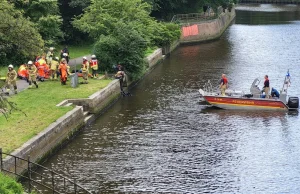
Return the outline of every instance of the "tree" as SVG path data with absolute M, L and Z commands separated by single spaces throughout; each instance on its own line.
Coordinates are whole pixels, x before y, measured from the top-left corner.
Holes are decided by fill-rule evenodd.
M 90 6 L 86 9 L 84 14 L 80 17 L 78 17 L 74 20 L 73 25 L 77 28 L 84 32 L 89 34 L 92 38 L 98 38 L 101 34 L 107 35 L 111 33 L 119 27 L 116 24 L 120 21 L 127 24 L 131 22 L 136 24 L 135 29 L 139 31 L 143 30 L 146 32 L 147 25 L 151 24 L 154 21 L 149 15 L 151 11 L 151 7 L 149 4 L 145 3 L 140 0 L 92 0 Z M 144 29 L 138 28 L 142 25 Z
M 56 15 L 50 15 L 46 16 L 42 16 L 38 21 L 37 27 L 40 33 L 45 41 L 45 44 L 49 46 L 54 45 L 58 42 L 61 41 L 64 35 L 62 31 L 60 30 L 62 22 L 62 18 L 60 16 Z
M 75 27 L 88 34 L 97 41 L 95 47 L 96 53 L 107 66 L 107 68 L 112 65 L 120 62 L 126 65 L 126 69 L 135 77 L 138 77 L 142 72 L 144 68 L 144 52 L 147 47 L 166 45 L 179 38 L 180 34 L 180 29 L 178 25 L 174 24 L 168 24 L 160 23 L 150 16 L 151 10 L 151 6 L 147 3 L 141 0 L 91 0 L 90 6 L 86 9 L 84 14 L 74 20 L 73 24 Z
M 106 35 L 102 35 L 96 43 L 94 47 L 95 53 L 101 60 L 101 62 L 104 66 L 107 71 L 112 70 L 112 65 L 121 64 L 124 66 L 127 72 L 133 79 L 137 79 L 142 74 L 145 69 L 144 51 L 147 47 L 145 40 L 134 28 L 134 26 L 130 25 L 120 22 L 116 23 L 119 27 L 111 34 Z
M 33 23 L 23 17 L 23 13 L 19 10 L 15 9 L 14 5 L 4 0 L 1 0 L 0 13 L 1 22 L 0 25 L 0 47 L 1 65 L 7 65 L 7 63 L 12 61 L 16 64 L 22 63 L 29 58 L 32 58 L 41 51 L 40 49 L 44 47 L 44 42 L 37 29 Z
M 60 15 L 59 10 L 58 4 L 57 0 L 29 0 L 31 1 L 25 0 L 15 0 L 12 2 L 14 2 L 17 8 L 24 11 L 24 16 L 29 18 L 30 20 L 31 21 L 35 23 L 47 46 L 51 46 L 56 42 L 61 41 L 63 38 L 64 34 L 61 29 L 61 26 L 63 21 Z
M 78 43 L 88 39 L 88 35 L 87 34 L 82 32 L 76 28 L 72 25 L 72 22 L 75 17 L 80 15 L 82 14 L 84 9 L 90 5 L 90 0 L 58 0 L 60 12 L 63 19 L 63 24 L 61 28 L 64 33 L 64 41 L 67 43 Z

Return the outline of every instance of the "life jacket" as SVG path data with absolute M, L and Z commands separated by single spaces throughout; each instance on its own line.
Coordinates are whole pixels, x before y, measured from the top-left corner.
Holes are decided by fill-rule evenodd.
M 90 65 L 93 70 L 98 70 L 98 60 L 97 59 L 93 59 L 90 61 Z
M 89 62 L 87 60 L 83 62 L 82 67 L 82 72 L 87 72 L 89 67 Z
M 68 68 L 67 64 L 61 63 L 60 62 L 59 69 L 61 73 L 61 77 L 67 77 L 68 72 Z
M 228 84 L 228 80 L 225 76 L 225 78 L 222 78 L 223 85 L 227 85 Z
M 23 65 L 20 66 L 18 70 L 18 74 L 20 77 L 27 78 L 28 76 L 28 72 L 26 67 L 27 66 L 23 64 Z

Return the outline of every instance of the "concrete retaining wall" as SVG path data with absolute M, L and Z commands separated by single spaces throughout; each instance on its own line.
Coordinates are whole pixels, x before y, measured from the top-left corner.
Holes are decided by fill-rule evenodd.
M 30 160 L 33 162 L 37 162 L 43 158 L 58 146 L 65 140 L 71 136 L 75 132 L 84 125 L 84 121 L 83 108 L 77 106 L 66 114 L 58 119 L 48 127 L 37 135 L 24 144 L 23 146 L 15 150 L 11 155 L 26 159 L 30 156 Z M 14 159 L 11 157 L 5 157 L 3 165 L 4 169 L 9 169 L 10 171 L 14 171 Z M 18 166 L 23 167 L 21 168 L 17 168 L 17 172 L 19 173 L 23 172 L 23 168 L 27 167 L 27 163 L 21 162 L 23 161 L 18 160 L 17 163 Z
M 149 68 L 151 68 L 157 64 L 158 62 L 162 60 L 162 49 L 160 48 L 156 50 L 152 53 L 152 54 L 147 57 L 146 56 L 146 61 L 148 65 Z
M 88 98 L 84 99 L 67 99 L 68 103 L 72 103 L 78 106 L 82 106 L 85 112 L 86 111 L 87 111 L 92 114 L 96 114 L 102 110 L 114 99 L 118 96 L 120 95 L 120 87 L 119 80 L 114 80 L 107 86 L 101 90 L 95 93 Z
M 219 38 L 227 28 L 236 16 L 234 7 L 229 13 L 226 9 L 226 11 L 227 12 L 223 13 L 216 19 L 208 21 L 205 21 L 201 23 L 188 25 L 184 26 L 185 27 L 194 26 L 192 25 L 197 25 L 199 34 L 195 35 L 185 36 L 184 37 L 183 32 L 179 42 L 183 44 L 185 43 L 200 42 L 207 41 Z M 183 31 L 183 26 L 182 29 Z

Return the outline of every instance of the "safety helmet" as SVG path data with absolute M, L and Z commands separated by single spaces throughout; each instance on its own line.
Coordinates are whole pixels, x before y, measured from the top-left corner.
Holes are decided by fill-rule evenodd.
M 29 62 L 26 64 L 31 65 L 34 63 L 32 61 L 27 61 Z
M 7 67 L 9 68 L 13 68 L 13 65 L 11 64 Z
M 87 60 L 87 57 L 85 56 L 84 55 L 83 60 Z
M 52 51 L 54 50 L 54 47 L 50 47 L 49 50 Z
M 57 61 L 59 61 L 59 58 L 57 57 L 53 58 Z
M 63 53 L 63 57 L 64 55 L 65 57 L 69 55 L 67 53 Z
M 91 58 L 96 58 L 96 56 L 94 55 L 92 55 Z
M 61 62 L 65 62 L 66 60 L 67 59 L 63 58 L 62 57 Z

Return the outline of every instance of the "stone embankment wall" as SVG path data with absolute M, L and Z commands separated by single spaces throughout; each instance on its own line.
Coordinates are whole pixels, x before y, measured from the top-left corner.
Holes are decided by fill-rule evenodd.
M 202 42 L 212 40 L 219 38 L 228 27 L 234 19 L 236 15 L 235 13 L 235 9 L 233 8 L 230 13 L 228 10 L 227 10 L 221 14 L 218 18 L 212 20 L 200 22 L 195 24 L 195 23 L 188 25 L 182 26 L 182 32 L 184 28 L 191 27 L 196 27 L 196 29 L 193 29 L 195 34 L 191 35 L 186 35 L 182 33 L 180 40 L 181 44 L 197 42 Z

